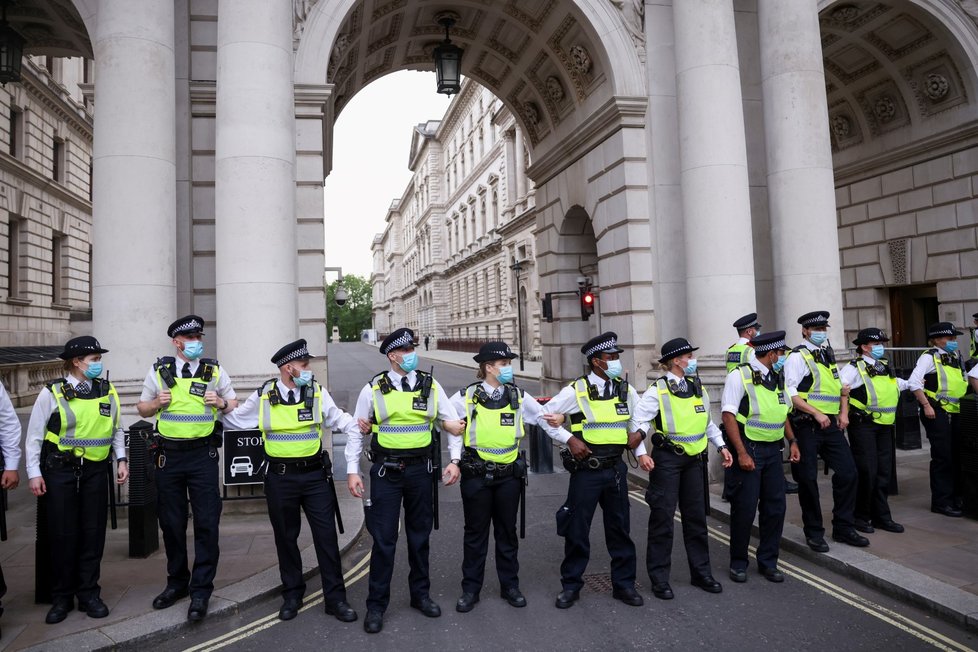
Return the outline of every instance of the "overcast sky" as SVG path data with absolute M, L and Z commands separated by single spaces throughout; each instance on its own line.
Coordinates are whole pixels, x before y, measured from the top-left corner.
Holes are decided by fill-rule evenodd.
M 372 267 L 371 245 L 374 235 L 383 231 L 387 210 L 394 199 L 399 198 L 412 176 L 407 164 L 414 125 L 433 119 L 441 119 L 451 98 L 436 93 L 434 72 L 403 71 L 377 79 L 361 91 L 345 106 L 335 125 L 332 170 L 324 185 L 325 207 L 326 267 L 342 267 L 344 273 L 369 277 Z M 331 273 L 326 279 L 331 282 L 336 277 Z

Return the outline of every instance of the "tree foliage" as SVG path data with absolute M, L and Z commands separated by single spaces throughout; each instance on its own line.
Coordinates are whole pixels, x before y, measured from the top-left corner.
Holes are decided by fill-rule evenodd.
M 326 285 L 327 336 L 332 337 L 333 327 L 338 325 L 341 341 L 359 341 L 362 330 L 371 328 L 372 320 L 372 287 L 369 281 L 363 277 L 352 275 L 348 275 L 343 277 L 343 285 L 347 292 L 347 301 L 342 307 L 336 305 L 334 298 L 338 280 Z

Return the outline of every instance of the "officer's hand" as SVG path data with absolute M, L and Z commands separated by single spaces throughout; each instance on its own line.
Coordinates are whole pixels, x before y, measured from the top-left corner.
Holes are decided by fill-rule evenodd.
M 364 435 L 370 434 L 372 428 L 371 423 L 368 419 L 362 418 L 357 419 L 360 433 Z
M 654 467 L 654 461 L 648 454 L 639 456 L 638 460 L 639 466 L 643 471 L 650 472 Z
M 740 468 L 745 471 L 755 471 L 755 464 L 753 458 L 745 451 L 744 453 L 738 454 L 738 463 Z
M 129 476 L 129 471 L 128 462 L 124 461 L 118 461 L 117 464 L 117 478 L 116 482 L 120 485 L 124 484 L 127 480 Z
M 450 486 L 458 482 L 460 475 L 460 469 L 455 463 L 449 463 L 445 468 L 442 479 L 445 486 Z
M 15 489 L 19 484 L 19 473 L 15 470 L 11 470 L 9 471 L 4 471 L 0 480 L 0 488 L 5 489 Z
M 846 413 L 840 413 L 837 418 L 838 426 L 842 430 L 846 429 L 849 423 L 848 414 Z
M 733 457 L 728 449 L 724 448 L 721 452 L 722 460 L 722 466 L 725 468 L 730 468 L 734 462 Z
M 799 447 L 796 440 L 789 444 L 789 460 L 791 463 L 795 463 L 799 462 L 801 457 Z
M 567 443 L 569 449 L 574 458 L 579 460 L 585 458 L 591 454 L 591 450 L 589 448 L 580 438 L 572 437 Z
M 628 440 L 627 444 L 628 448 L 633 449 L 637 448 L 637 447 L 642 440 L 642 432 L 637 432 L 628 433 Z
M 922 412 L 924 417 L 930 419 L 935 419 L 936 415 L 933 406 L 929 403 L 928 403 L 922 407 Z
M 46 486 L 42 476 L 29 479 L 29 486 L 32 493 L 35 497 L 40 497 L 46 493 Z
M 552 413 L 542 414 L 542 418 L 546 421 L 548 425 L 555 428 L 559 427 L 563 424 L 565 420 L 565 416 L 561 414 Z
M 459 435 L 463 432 L 464 428 L 464 422 L 460 420 L 448 420 L 442 422 L 442 427 L 448 432 L 453 435 Z
M 215 391 L 205 391 L 204 398 L 204 402 L 206 405 L 216 407 L 223 404 L 223 399 L 220 399 Z
M 815 420 L 819 425 L 821 429 L 828 428 L 831 424 L 830 418 L 821 412 L 817 412 L 814 416 Z
M 363 497 L 364 487 L 362 479 L 359 474 L 348 474 L 348 488 L 352 496 L 359 498 Z
M 159 392 L 157 399 L 159 403 L 159 407 L 163 408 L 169 405 L 171 401 L 172 396 L 170 390 L 163 390 Z

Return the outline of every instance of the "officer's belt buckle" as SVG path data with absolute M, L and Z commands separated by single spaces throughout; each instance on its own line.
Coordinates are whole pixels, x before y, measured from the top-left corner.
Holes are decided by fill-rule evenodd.
M 673 453 L 677 455 L 677 456 L 681 456 L 685 455 L 685 450 L 680 445 L 673 442 L 669 442 L 669 445 Z
M 487 461 L 483 464 L 485 464 L 485 468 L 487 473 L 493 473 L 498 468 L 496 463 L 492 461 Z
M 598 470 L 601 466 L 601 461 L 597 458 L 592 456 L 592 457 L 587 458 L 586 463 L 588 468 L 594 470 Z
M 275 474 L 280 476 L 285 475 L 287 471 L 287 467 L 286 463 L 278 463 L 273 465 L 269 465 L 269 471 Z

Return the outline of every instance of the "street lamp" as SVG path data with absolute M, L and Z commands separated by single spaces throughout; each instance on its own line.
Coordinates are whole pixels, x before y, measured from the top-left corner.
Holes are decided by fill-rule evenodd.
M 19 82 L 21 78 L 22 60 L 25 39 L 9 25 L 6 18 L 7 0 L 2 1 L 2 18 L 0 18 L 0 84 L 4 85 L 9 82 Z
M 523 333 L 523 324 L 522 305 L 520 289 L 520 275 L 524 261 L 515 260 L 510 267 L 515 273 L 516 277 L 516 295 L 518 322 L 517 338 L 519 355 L 519 363 L 520 371 L 524 371 Z
M 436 68 L 437 90 L 438 94 L 445 94 L 450 96 L 459 92 L 461 80 L 461 73 L 460 69 L 462 53 L 462 49 L 450 42 L 449 29 L 458 21 L 458 15 L 453 12 L 441 12 L 435 16 L 436 22 L 445 28 L 446 40 L 434 48 L 434 59 Z

